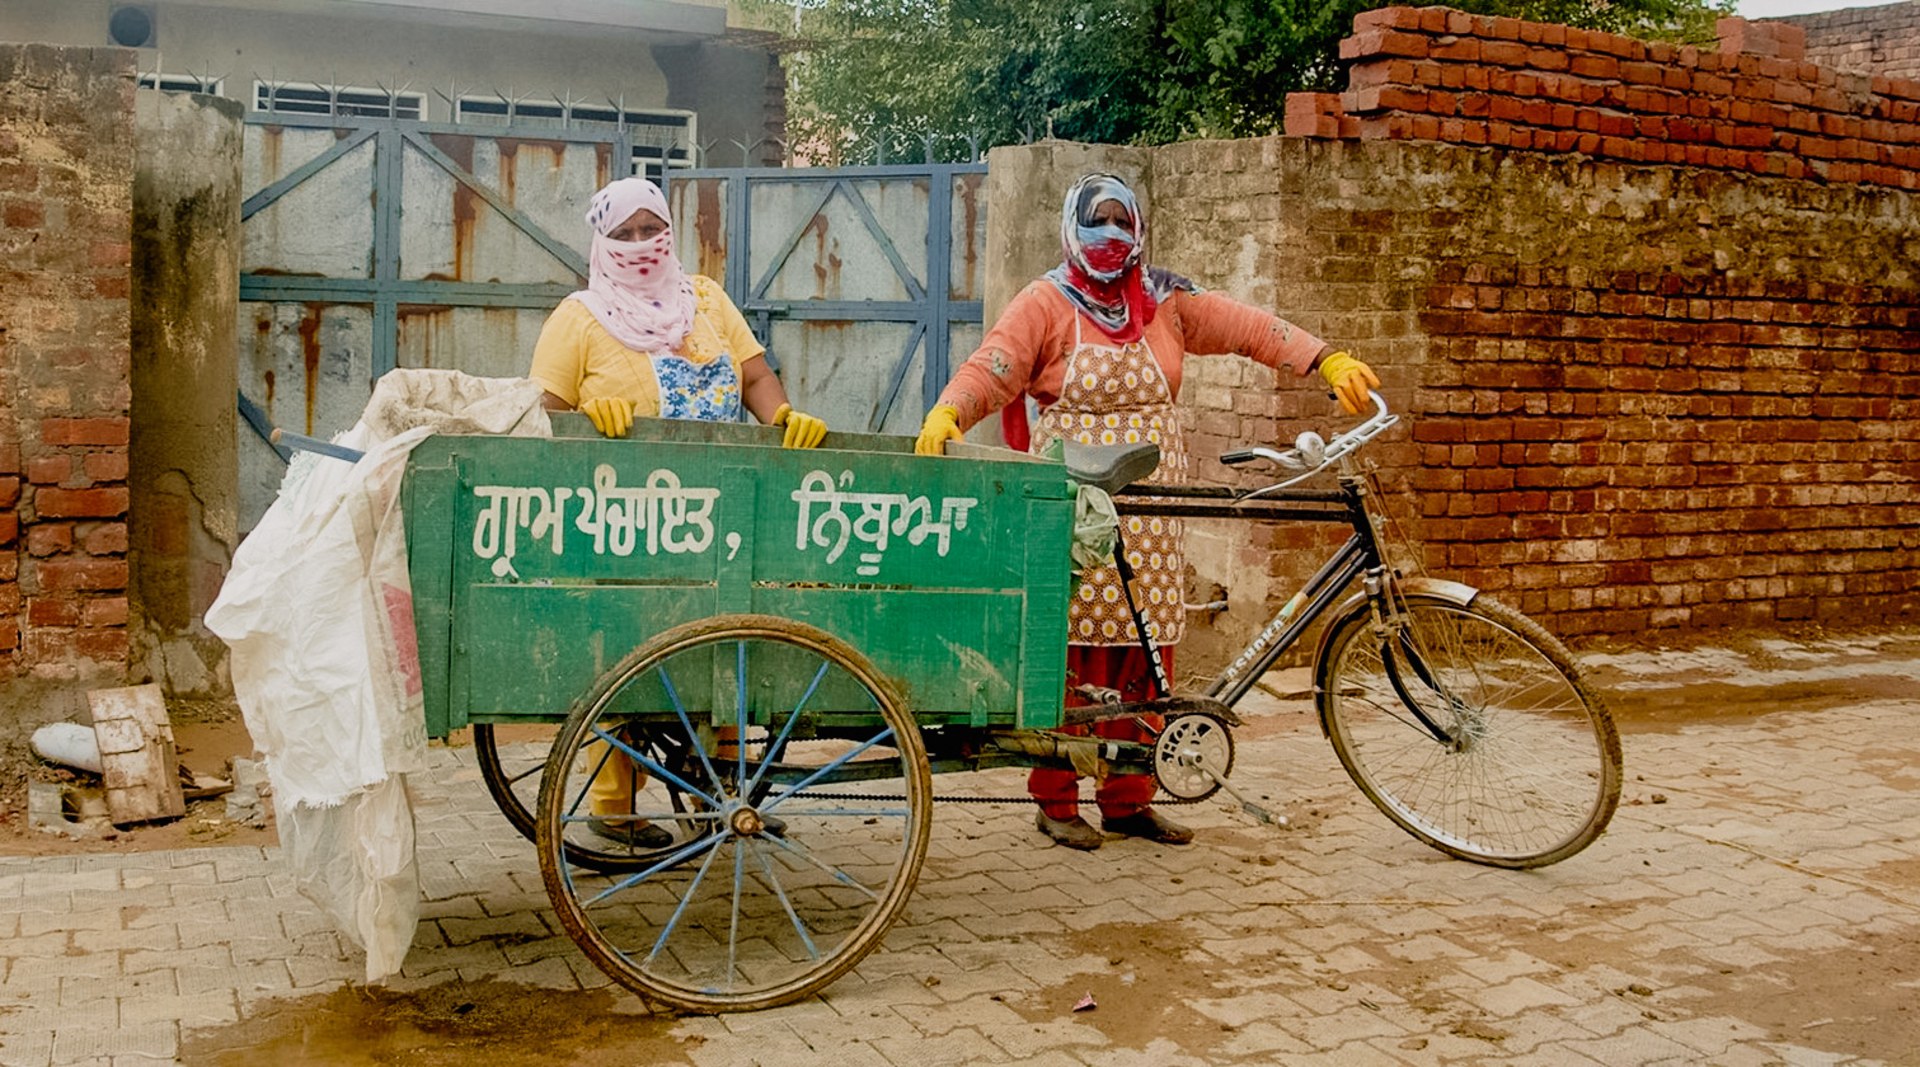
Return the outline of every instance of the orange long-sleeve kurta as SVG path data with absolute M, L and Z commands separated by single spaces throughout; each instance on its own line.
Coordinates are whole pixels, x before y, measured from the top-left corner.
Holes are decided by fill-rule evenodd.
M 996 412 L 1024 392 L 1033 396 L 1044 406 L 1052 406 L 1061 394 L 1063 374 L 1077 333 L 1083 341 L 1109 343 L 1089 319 L 1076 328 L 1077 309 L 1052 283 L 1042 279 L 1029 284 L 1007 307 L 974 353 L 958 368 L 939 400 L 956 408 L 963 429 Z M 1186 356 L 1241 355 L 1278 370 L 1283 367 L 1304 376 L 1327 345 L 1308 332 L 1269 313 L 1219 293 L 1176 291 L 1161 307 L 1143 336 L 1176 397 Z

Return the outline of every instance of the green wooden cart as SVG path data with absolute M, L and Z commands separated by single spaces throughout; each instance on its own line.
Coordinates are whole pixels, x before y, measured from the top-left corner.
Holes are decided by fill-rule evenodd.
M 1540 866 L 1577 854 L 1601 835 L 1618 801 L 1622 757 L 1611 719 L 1569 653 L 1537 624 L 1460 584 L 1401 574 L 1385 560 L 1368 477 L 1353 467 L 1352 452 L 1395 423 L 1377 394 L 1375 414 L 1330 442 L 1305 433 L 1288 453 L 1256 448 L 1220 457 L 1301 472 L 1260 490 L 1156 486 L 1133 513 L 1344 523 L 1353 534 L 1200 695 L 1129 704 L 1100 691 L 1085 708 L 1063 706 L 1076 484 L 1117 490 L 1153 470 L 1152 445 L 1075 453 L 1067 463 L 959 445 L 968 462 L 912 456 L 910 439 L 836 434 L 818 451 L 781 450 L 775 429 L 642 419 L 629 439 L 601 440 L 578 415 L 556 417 L 556 439 L 438 436 L 412 453 L 405 493 L 417 633 L 429 733 L 472 727 L 482 773 L 505 815 L 536 845 L 547 891 L 562 922 L 587 955 L 619 983 L 657 1002 L 692 1011 L 744 1010 L 784 1003 L 822 989 L 871 950 L 904 906 L 928 848 L 932 773 L 1003 766 L 1069 766 L 1084 774 L 1151 773 L 1169 798 L 1193 802 L 1227 789 L 1257 818 L 1271 818 L 1226 782 L 1233 765 L 1232 704 L 1323 616 L 1313 677 L 1321 727 L 1363 794 L 1406 832 L 1450 856 L 1512 869 Z M 1149 744 L 1070 736 L 1060 726 L 1151 713 L 1168 715 Z M 1337 490 L 1292 487 L 1337 466 Z
M 931 771 L 1006 765 L 1124 763 L 1146 770 L 1147 751 L 1049 734 L 1062 720 L 1074 487 L 1061 464 L 994 449 L 971 450 L 973 463 L 914 457 L 910 438 L 837 434 L 819 451 L 781 450 L 774 429 L 641 419 L 627 440 L 601 440 L 576 416 L 558 416 L 555 440 L 446 436 L 425 441 L 412 456 L 404 498 L 428 729 L 434 737 L 471 725 L 487 782 L 510 820 L 536 842 L 553 906 L 580 947 L 616 981 L 656 1001 L 688 1010 L 742 1010 L 787 1002 L 818 990 L 856 964 L 900 913 L 928 848 Z M 541 761 L 514 766 L 530 735 L 544 743 Z

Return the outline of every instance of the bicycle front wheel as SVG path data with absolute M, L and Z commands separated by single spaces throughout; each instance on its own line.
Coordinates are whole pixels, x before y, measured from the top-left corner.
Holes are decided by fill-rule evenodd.
M 1622 760 L 1617 731 L 1601 699 L 1582 678 L 1568 651 L 1536 622 L 1496 601 L 1479 596 L 1468 607 L 1427 593 L 1401 596 L 1400 624 L 1385 638 L 1375 632 L 1367 603 L 1335 621 L 1316 671 L 1317 700 L 1322 726 L 1345 769 L 1369 800 L 1412 836 L 1451 856 L 1498 867 L 1531 869 L 1567 859 L 1601 835 L 1619 802 Z

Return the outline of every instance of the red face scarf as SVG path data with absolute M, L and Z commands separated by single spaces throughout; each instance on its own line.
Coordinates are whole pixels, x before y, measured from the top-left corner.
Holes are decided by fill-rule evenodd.
M 1146 230 L 1144 218 L 1134 193 L 1120 178 L 1105 174 L 1090 174 L 1076 181 L 1067 192 L 1063 205 L 1061 227 L 1063 262 L 1045 276 L 1116 345 L 1138 341 L 1157 313 L 1158 306 L 1177 289 L 1193 289 L 1192 282 L 1168 272 L 1141 265 Z M 1096 208 L 1112 200 L 1127 210 L 1126 225 L 1102 225 L 1095 220 Z

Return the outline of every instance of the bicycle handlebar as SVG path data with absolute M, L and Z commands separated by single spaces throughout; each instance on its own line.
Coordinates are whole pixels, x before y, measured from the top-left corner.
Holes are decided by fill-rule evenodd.
M 1303 432 L 1296 439 L 1293 448 L 1282 451 L 1261 447 L 1235 450 L 1223 454 L 1220 459 L 1231 466 L 1263 459 L 1299 473 L 1283 481 L 1251 492 L 1239 499 L 1246 500 L 1293 486 L 1312 477 L 1345 458 L 1395 424 L 1399 417 L 1390 412 L 1383 397 L 1376 391 L 1368 391 L 1375 411 L 1357 425 L 1327 441 L 1312 431 Z

